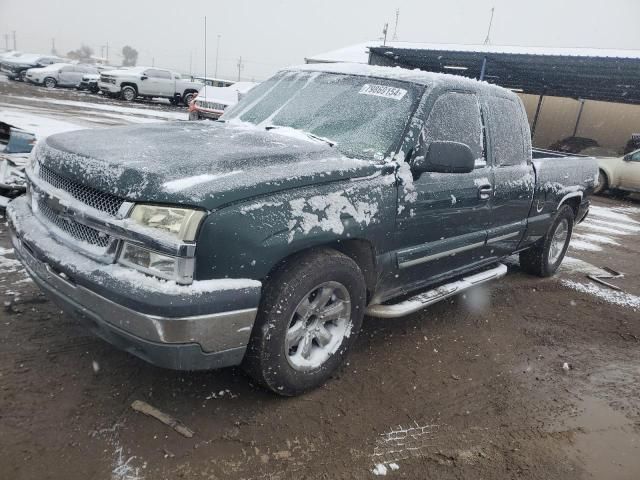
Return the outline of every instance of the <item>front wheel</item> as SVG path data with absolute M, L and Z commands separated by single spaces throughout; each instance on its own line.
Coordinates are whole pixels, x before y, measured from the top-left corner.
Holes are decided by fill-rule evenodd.
M 51 89 L 55 88 L 57 84 L 57 82 L 54 78 L 50 77 L 46 77 L 43 83 L 46 88 Z
M 324 249 L 296 256 L 285 263 L 268 281 L 244 363 L 245 370 L 262 385 L 278 394 L 288 396 L 297 395 L 320 386 L 339 368 L 360 329 L 365 308 L 366 290 L 362 273 L 356 263 L 350 258 L 334 250 Z
M 567 205 L 563 205 L 557 213 L 552 224 L 547 233 L 543 238 L 530 248 L 520 253 L 519 258 L 521 267 L 527 272 L 542 277 L 548 277 L 553 275 L 557 270 L 562 262 L 569 245 L 572 233 L 574 222 L 574 214 L 572 208 Z
M 122 99 L 128 102 L 134 101 L 137 96 L 137 92 L 133 87 L 129 86 L 125 86 L 121 91 L 121 95 Z

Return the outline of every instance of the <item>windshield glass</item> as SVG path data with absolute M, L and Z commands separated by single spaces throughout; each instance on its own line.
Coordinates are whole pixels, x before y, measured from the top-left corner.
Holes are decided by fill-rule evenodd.
M 399 138 L 413 111 L 416 102 L 424 87 L 401 81 L 348 75 L 301 71 L 297 72 L 281 72 L 252 90 L 237 104 L 226 112 L 222 119 L 227 121 L 234 119 L 267 128 L 276 127 L 291 127 L 335 142 L 335 147 L 348 157 L 379 159 L 389 154 Z

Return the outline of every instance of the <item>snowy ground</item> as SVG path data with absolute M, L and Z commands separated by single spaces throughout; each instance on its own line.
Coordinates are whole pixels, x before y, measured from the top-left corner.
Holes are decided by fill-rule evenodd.
M 257 388 L 237 369 L 192 373 L 158 369 L 93 337 L 41 294 L 13 256 L 4 217 L 0 216 L 0 400 L 0 468 L 3 478 L 21 479 L 44 478 L 126 480 L 176 478 L 279 479 L 300 478 L 362 479 L 384 476 L 391 478 L 577 479 L 592 478 L 638 479 L 640 462 L 640 201 L 597 198 L 587 221 L 577 227 L 571 248 L 559 274 L 547 280 L 524 275 L 514 261 L 506 278 L 487 286 L 480 303 L 470 295 L 457 297 L 405 318 L 394 320 L 367 319 L 347 366 L 327 386 L 297 399 L 279 399 Z M 39 92 L 35 100 L 13 85 L 7 95 L 0 77 L 0 112 L 50 134 L 55 130 L 163 120 L 186 113 L 181 109 L 145 104 L 128 106 L 71 92 Z M 128 408 L 135 399 L 144 400 L 181 420 L 196 432 L 193 438 L 184 438 L 162 424 Z M 620 287 L 617 291 L 590 280 L 588 274 L 604 274 L 604 266 L 625 274 L 621 279 L 605 280 Z

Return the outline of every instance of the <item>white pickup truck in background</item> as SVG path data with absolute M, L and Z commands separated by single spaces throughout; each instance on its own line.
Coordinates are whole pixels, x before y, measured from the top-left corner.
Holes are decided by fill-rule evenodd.
M 201 88 L 194 101 L 189 104 L 189 120 L 212 119 L 218 119 L 224 112 L 229 107 L 236 104 L 242 97 L 245 94 L 258 84 L 254 82 L 236 82 L 231 85 L 224 87 L 206 86 Z
M 174 104 L 182 103 L 186 106 L 195 96 L 202 85 L 197 83 L 182 79 L 180 74 L 169 70 L 152 67 L 136 67 L 132 68 L 112 70 L 101 72 L 98 87 L 105 94 L 113 96 L 119 96 L 126 101 L 134 101 L 137 97 L 156 98 L 167 98 Z

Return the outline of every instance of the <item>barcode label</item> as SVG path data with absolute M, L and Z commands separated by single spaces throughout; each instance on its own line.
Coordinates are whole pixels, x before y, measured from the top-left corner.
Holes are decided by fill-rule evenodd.
M 372 95 L 397 100 L 401 100 L 407 92 L 406 90 L 394 87 L 382 85 L 376 85 L 364 84 L 358 94 Z

